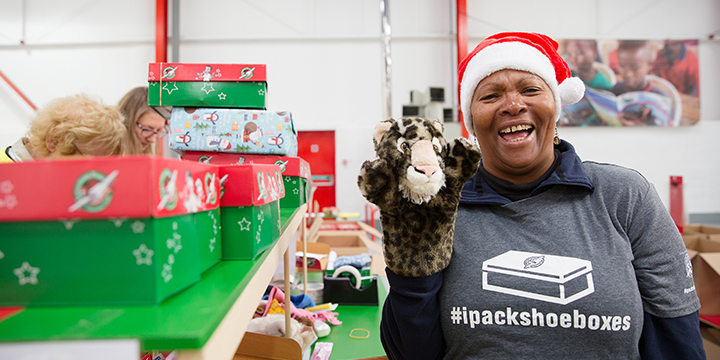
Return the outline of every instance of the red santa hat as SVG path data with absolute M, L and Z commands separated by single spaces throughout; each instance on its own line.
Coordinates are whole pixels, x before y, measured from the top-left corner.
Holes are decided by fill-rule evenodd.
M 460 102 L 466 128 L 470 134 L 474 136 L 471 108 L 472 97 L 477 86 L 484 78 L 500 70 L 509 69 L 524 71 L 532 73 L 543 79 L 552 91 L 555 101 L 555 122 L 559 120 L 562 106 L 575 103 L 582 99 L 585 89 L 584 83 L 578 77 L 571 77 L 571 73 L 566 63 L 557 52 L 558 43 L 546 35 L 534 33 L 507 32 L 493 35 L 482 41 L 461 63 L 459 67 Z

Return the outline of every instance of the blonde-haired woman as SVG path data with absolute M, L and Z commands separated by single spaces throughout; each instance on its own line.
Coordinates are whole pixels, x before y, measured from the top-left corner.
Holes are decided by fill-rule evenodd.
M 123 117 L 115 106 L 108 106 L 84 94 L 55 99 L 39 111 L 31 122 L 28 136 L 22 138 L 12 145 L 6 148 L 0 155 L 0 162 L 14 162 L 29 161 L 41 158 L 54 158 L 70 156 L 98 156 L 123 155 L 125 151 L 124 141 L 128 132 L 123 123 Z
M 127 146 L 127 152 L 129 155 L 138 154 L 155 154 L 155 144 L 157 140 L 167 135 L 168 131 L 166 124 L 165 119 L 152 109 L 148 104 L 148 87 L 138 87 L 129 91 L 121 100 L 118 106 L 121 112 L 125 117 L 125 125 L 128 131 Z

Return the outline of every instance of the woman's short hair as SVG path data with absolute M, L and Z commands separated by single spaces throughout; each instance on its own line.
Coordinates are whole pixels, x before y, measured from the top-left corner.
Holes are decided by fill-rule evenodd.
M 71 155 L 77 152 L 77 145 L 83 148 L 83 155 L 94 156 L 123 155 L 125 151 L 125 140 L 127 131 L 123 123 L 123 117 L 116 107 L 102 104 L 101 102 L 83 94 L 54 99 L 46 106 L 38 111 L 35 118 L 30 123 L 29 137 L 30 145 L 43 157 L 48 157 L 51 153 L 46 144 L 46 140 L 56 145 L 55 151 L 63 155 Z
M 154 143 L 144 149 L 135 130 L 137 126 L 137 122 L 140 117 L 148 111 L 154 111 L 148 104 L 148 87 L 136 87 L 128 92 L 120 101 L 118 105 L 120 111 L 125 117 L 125 125 L 128 131 L 127 142 L 127 154 L 150 154 L 154 153 Z

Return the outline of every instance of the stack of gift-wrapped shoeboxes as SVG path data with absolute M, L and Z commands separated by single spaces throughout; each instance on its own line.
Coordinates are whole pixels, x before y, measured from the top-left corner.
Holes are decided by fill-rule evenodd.
M 223 260 L 252 259 L 275 242 L 280 231 L 280 208 L 294 209 L 308 201 L 310 172 L 309 163 L 297 157 L 297 138 L 290 111 L 279 112 L 266 110 L 267 83 L 266 66 L 261 64 L 218 64 L 152 63 L 149 69 L 149 104 L 170 119 L 169 147 L 179 152 L 184 160 L 217 165 L 224 190 L 220 203 L 222 243 L 222 256 Z
M 200 280 L 201 273 L 220 261 L 220 250 L 216 240 L 220 225 L 217 211 L 220 194 L 220 179 L 217 166 L 146 156 L 127 157 L 100 157 L 60 161 L 39 160 L 14 164 L 0 164 L 0 290 L 0 306 L 46 306 L 69 305 L 107 306 L 126 305 L 154 305 Z

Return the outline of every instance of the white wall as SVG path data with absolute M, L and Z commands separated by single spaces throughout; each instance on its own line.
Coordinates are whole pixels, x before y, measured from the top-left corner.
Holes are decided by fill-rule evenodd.
M 382 119 L 382 53 L 379 0 L 180 0 L 179 62 L 264 63 L 268 65 L 269 109 L 292 111 L 298 130 L 336 130 L 337 198 L 341 210 L 362 212 L 365 202 L 354 184 L 361 162 L 373 157 L 371 135 L 374 125 Z M 713 0 L 622 1 L 618 0 L 469 0 L 468 5 L 470 49 L 486 36 L 501 31 L 514 30 L 543 32 L 555 38 L 698 38 L 701 73 L 701 120 L 697 126 L 675 129 L 647 128 L 642 129 L 562 128 L 560 136 L 572 142 L 583 159 L 611 162 L 638 169 L 655 185 L 663 199 L 667 202 L 670 175 L 684 175 L 686 212 L 691 213 L 720 212 L 720 189 L 715 184 L 720 175 L 720 143 L 714 137 L 720 130 L 720 104 L 715 100 L 720 94 L 720 41 L 707 39 L 708 34 L 720 28 L 720 4 Z M 147 63 L 154 61 L 155 2 L 147 0 L 105 1 L 43 0 L 28 1 L 23 22 L 22 1 L 0 0 L 0 68 L 38 107 L 57 97 L 86 91 L 114 105 L 129 88 L 146 84 Z M 446 107 L 450 107 L 455 90 L 451 0 L 389 0 L 392 31 L 392 114 L 400 117 L 403 104 L 409 103 L 409 90 L 442 87 L 446 90 Z M 0 81 L 0 146 L 5 146 L 24 134 L 33 112 L 4 82 Z M 18 45 L 24 34 L 25 45 Z
M 486 36 L 499 31 L 532 31 L 545 33 L 555 38 L 642 39 L 699 39 L 701 121 L 695 126 L 669 129 L 663 128 L 560 128 L 560 136 L 574 144 L 582 159 L 614 163 L 636 169 L 652 182 L 667 206 L 669 195 L 669 176 L 683 175 L 685 213 L 716 213 L 720 211 L 720 188 L 716 185 L 720 174 L 720 143 L 714 137 L 720 129 L 720 103 L 716 100 L 720 94 L 720 40 L 708 40 L 708 34 L 720 30 L 720 2 L 712 0 L 665 1 L 579 0 L 545 1 L 517 0 L 501 2 L 485 0 L 468 1 L 468 28 L 471 49 Z

